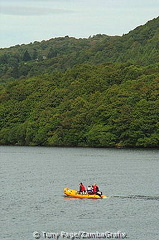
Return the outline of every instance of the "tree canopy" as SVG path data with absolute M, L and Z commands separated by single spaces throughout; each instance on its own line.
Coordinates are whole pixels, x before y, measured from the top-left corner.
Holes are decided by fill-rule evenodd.
M 159 17 L 154 19 L 122 36 L 109 36 L 102 34 L 98 34 L 87 39 L 78 39 L 68 36 L 50 39 L 49 41 L 36 42 L 25 45 L 17 45 L 10 48 L 0 49 L 0 82 L 4 82 L 19 78 L 23 78 L 36 76 L 42 73 L 54 72 L 59 71 L 63 71 L 76 65 L 83 64 L 91 64 L 95 65 L 109 62 L 120 63 L 128 62 L 134 64 L 145 65 L 154 64 L 159 62 L 159 41 L 158 43 L 159 35 Z
M 159 41 L 159 17 L 141 26 L 121 37 L 117 36 L 112 37 L 105 35 L 98 35 L 85 39 L 77 39 L 68 37 L 52 39 L 48 41 L 30 43 L 29 45 L 22 45 L 0 50 L 0 145 L 11 145 L 67 146 L 96 147 L 159 147 Z
M 24 80 L 19 79 L 1 87 L 0 136 L 0 144 L 27 145 L 66 146 L 116 147 L 159 147 L 159 70 L 159 64 L 155 64 L 156 72 L 153 72 L 154 65 L 146 67 L 132 65 L 118 64 L 105 64 L 96 66 L 88 65 L 80 65 L 68 70 L 64 73 L 44 74 Z

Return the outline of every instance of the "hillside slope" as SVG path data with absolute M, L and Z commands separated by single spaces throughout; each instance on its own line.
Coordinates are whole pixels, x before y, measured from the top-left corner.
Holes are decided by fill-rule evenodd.
M 68 37 L 52 39 L 48 41 L 36 42 L 26 45 L 17 46 L 0 50 L 0 145 L 11 145 L 67 146 L 106 147 L 159 147 L 159 18 L 156 18 L 130 32 L 122 37 L 116 36 L 98 35 L 85 39 L 77 39 Z
M 117 36 L 98 35 L 85 39 L 76 39 L 68 36 L 47 40 L 49 41 L 36 42 L 25 45 L 18 45 L 14 47 L 4 49 L 0 49 L 0 82 L 6 82 L 14 79 L 35 76 L 45 72 L 63 71 L 76 65 L 85 63 L 90 64 L 99 64 L 109 62 L 116 62 L 121 63 L 129 61 L 133 64 L 147 65 L 159 62 L 159 17 L 146 23 L 145 25 L 137 27 L 136 29 L 121 37 Z
M 13 81 L 1 87 L 0 98 L 1 102 L 0 115 L 0 144 L 11 145 L 69 146 L 110 147 L 159 147 L 159 64 L 146 67 L 141 67 L 128 64 L 105 64 L 96 66 L 90 65 L 83 65 L 77 66 L 62 73 L 44 74 L 40 76 L 27 79 Z

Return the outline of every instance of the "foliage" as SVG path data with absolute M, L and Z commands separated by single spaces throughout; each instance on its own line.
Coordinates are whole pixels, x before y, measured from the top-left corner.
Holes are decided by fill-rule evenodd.
M 20 79 L 1 86 L 0 91 L 0 98 L 1 102 L 0 113 L 0 144 L 25 145 L 65 146 L 80 146 L 103 147 L 159 147 L 159 64 L 142 67 L 137 65 L 108 63 L 94 66 L 89 64 L 78 65 L 64 72 L 59 72 L 49 73 L 26 79 Z
M 48 73 L 60 71 L 63 71 L 76 65 L 83 64 L 100 64 L 108 62 L 112 62 L 123 63 L 128 62 L 132 64 L 145 65 L 154 64 L 159 62 L 159 17 L 150 21 L 143 26 L 136 27 L 136 29 L 121 37 L 117 36 L 110 36 L 98 34 L 87 39 L 76 39 L 68 36 L 51 39 L 47 41 L 37 42 L 31 43 L 27 45 L 18 45 L 10 48 L 0 49 L 0 82 L 2 83 L 10 81 L 14 79 L 21 78 L 21 79 L 38 75 L 42 73 Z
M 84 39 L 76 39 L 72 37 L 56 38 L 48 41 L 36 42 L 25 45 L 17 46 L 6 49 L 0 49 L 0 144 L 23 145 L 58 146 L 123 147 L 159 147 L 159 41 L 159 17 L 139 27 L 125 35 L 121 37 L 117 36 L 112 37 L 105 35 L 98 35 Z

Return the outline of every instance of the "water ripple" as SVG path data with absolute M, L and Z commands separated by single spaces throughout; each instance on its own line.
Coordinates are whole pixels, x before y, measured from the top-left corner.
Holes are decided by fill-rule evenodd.
M 119 198 L 126 199 L 124 198 L 129 199 L 134 199 L 149 200 L 155 200 L 159 201 L 159 196 L 152 196 L 138 195 L 130 195 L 126 196 L 110 196 L 113 198 Z

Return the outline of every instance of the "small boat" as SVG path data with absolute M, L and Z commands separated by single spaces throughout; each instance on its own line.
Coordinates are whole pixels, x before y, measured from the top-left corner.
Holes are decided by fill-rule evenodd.
M 70 197 L 79 198 L 83 198 L 98 199 L 105 198 L 108 196 L 102 195 L 100 196 L 96 194 L 90 194 L 86 193 L 84 194 L 80 194 L 78 191 L 67 188 L 64 188 L 64 194 Z

